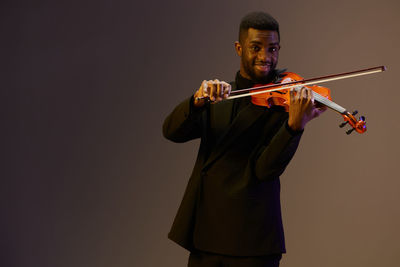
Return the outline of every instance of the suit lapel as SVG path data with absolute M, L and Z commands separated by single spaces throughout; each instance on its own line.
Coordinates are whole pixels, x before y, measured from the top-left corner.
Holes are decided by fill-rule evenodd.
M 251 107 L 253 105 L 249 102 L 239 113 L 234 120 L 230 126 L 219 136 L 217 138 L 215 146 L 212 150 L 204 166 L 205 167 L 215 161 L 218 157 L 222 155 L 225 151 L 235 140 L 241 136 L 243 132 L 247 129 L 265 112 L 263 109 Z M 229 123 L 232 112 L 233 104 L 230 104 L 230 106 L 224 106 L 216 107 L 213 111 L 212 119 L 211 123 L 220 123 L 225 124 Z

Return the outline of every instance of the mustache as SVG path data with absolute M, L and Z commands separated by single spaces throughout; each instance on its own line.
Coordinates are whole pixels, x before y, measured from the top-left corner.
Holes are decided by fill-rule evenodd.
M 268 65 L 272 66 L 274 64 L 272 62 L 268 61 L 256 61 L 255 60 L 254 65 Z

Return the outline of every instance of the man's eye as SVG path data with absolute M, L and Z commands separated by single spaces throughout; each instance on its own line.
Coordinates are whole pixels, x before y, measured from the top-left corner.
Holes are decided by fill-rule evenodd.
M 278 48 L 276 47 L 272 47 L 268 50 L 271 52 L 277 52 L 278 50 Z
M 261 49 L 257 46 L 253 46 L 250 48 L 254 51 L 258 51 Z

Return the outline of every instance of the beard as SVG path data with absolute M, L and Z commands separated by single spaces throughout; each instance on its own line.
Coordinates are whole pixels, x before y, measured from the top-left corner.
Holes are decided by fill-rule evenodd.
M 251 62 L 243 60 L 242 62 L 244 70 L 249 77 L 250 77 L 253 82 L 263 84 L 271 83 L 274 80 L 276 71 L 275 73 L 276 64 L 271 64 L 270 67 L 269 71 L 266 73 L 258 73 L 255 68 L 256 65 L 255 62 Z

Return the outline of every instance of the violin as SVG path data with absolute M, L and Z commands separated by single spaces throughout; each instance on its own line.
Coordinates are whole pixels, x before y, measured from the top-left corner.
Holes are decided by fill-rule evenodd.
M 355 111 L 351 113 L 341 106 L 331 100 L 330 89 L 315 84 L 354 77 L 386 71 L 386 66 L 380 66 L 378 67 L 370 68 L 356 71 L 332 75 L 305 80 L 300 76 L 291 72 L 287 72 L 283 73 L 279 83 L 263 85 L 255 85 L 254 87 L 250 88 L 233 91 L 227 99 L 232 99 L 251 95 L 251 102 L 256 105 L 268 107 L 277 106 L 283 106 L 287 112 L 289 111 L 290 99 L 290 89 L 293 88 L 297 92 L 304 86 L 310 88 L 313 92 L 314 100 L 323 105 L 335 111 L 343 116 L 344 122 L 339 125 L 341 128 L 348 124 L 352 128 L 345 133 L 351 134 L 354 130 L 359 133 L 363 133 L 367 130 L 366 126 L 365 117 L 361 115 L 357 120 L 354 116 L 359 112 Z

